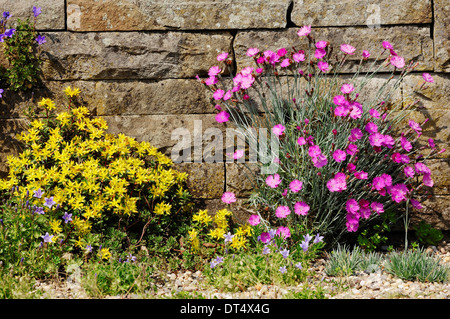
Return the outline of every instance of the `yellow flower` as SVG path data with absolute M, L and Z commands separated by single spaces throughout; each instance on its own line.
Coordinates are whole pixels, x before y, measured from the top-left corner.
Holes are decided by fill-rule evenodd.
M 247 239 L 246 238 L 241 236 L 235 235 L 232 240 L 231 244 L 231 248 L 232 247 L 239 250 L 239 249 L 244 248 L 247 241 Z
M 68 96 L 72 97 L 77 95 L 81 92 L 80 91 L 78 88 L 74 88 L 72 91 L 72 89 L 69 85 L 64 91 L 64 93 Z
M 39 105 L 46 108 L 48 110 L 56 109 L 55 108 L 55 102 L 48 98 L 42 98 L 42 100 L 37 104 Z
M 104 248 L 100 249 L 100 250 L 98 254 L 98 256 L 102 259 L 108 260 L 111 256 L 111 254 L 108 248 Z
M 203 223 L 207 225 L 208 224 L 212 221 L 212 217 L 208 214 L 208 210 L 199 210 L 199 212 L 193 216 L 192 220 L 198 222 L 202 224 Z
M 49 222 L 51 228 L 53 232 L 57 233 L 61 233 L 62 231 L 62 229 L 60 225 L 61 225 L 61 220 L 57 220 L 53 219 Z
M 225 235 L 225 230 L 222 228 L 216 228 L 212 230 L 207 234 L 211 237 L 217 239 L 223 239 L 224 233 Z
M 171 205 L 169 204 L 163 203 L 165 202 L 159 202 L 161 203 L 157 203 L 154 210 L 155 214 L 159 215 L 163 215 L 165 212 L 168 216 L 170 213 Z

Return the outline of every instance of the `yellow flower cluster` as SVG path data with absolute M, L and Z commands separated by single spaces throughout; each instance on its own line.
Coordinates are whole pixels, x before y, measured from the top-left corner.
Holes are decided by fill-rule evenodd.
M 107 214 L 116 214 L 122 216 L 130 216 L 139 212 L 139 207 L 153 207 L 153 213 L 159 215 L 171 215 L 172 203 L 189 196 L 187 190 L 183 188 L 182 183 L 187 178 L 187 174 L 178 172 L 172 168 L 172 161 L 147 142 L 138 142 L 134 139 L 123 134 L 114 135 L 104 132 L 108 127 L 106 121 L 100 117 L 91 117 L 88 108 L 80 106 L 58 114 L 52 122 L 47 119 L 35 119 L 30 124 L 30 128 L 16 137 L 26 145 L 24 151 L 17 156 L 8 156 L 9 176 L 5 179 L 0 179 L 0 190 L 9 190 L 15 186 L 20 186 L 19 197 L 23 200 L 31 193 L 41 189 L 47 198 L 53 197 L 53 201 L 60 205 L 61 211 L 73 213 L 71 224 L 74 228 L 73 236 L 83 237 L 91 231 L 94 220 L 98 220 Z M 62 233 L 61 220 L 50 220 L 49 225 L 53 232 Z M 39 104 L 50 110 L 55 108 L 55 102 L 44 98 Z M 80 90 L 68 87 L 64 92 L 71 97 L 78 95 Z M 37 203 L 43 206 L 43 199 Z
M 194 223 L 194 227 L 189 232 L 189 238 L 193 251 L 198 251 L 200 243 L 199 236 L 201 232 L 207 232 L 207 237 L 220 243 L 224 242 L 226 235 L 230 230 L 229 220 L 233 213 L 227 209 L 222 209 L 217 211 L 214 216 L 209 215 L 207 210 L 200 210 L 195 214 L 193 215 L 192 220 Z M 242 225 L 237 228 L 232 236 L 230 246 L 235 249 L 238 250 L 246 247 L 247 237 L 252 235 L 252 228 L 248 225 Z

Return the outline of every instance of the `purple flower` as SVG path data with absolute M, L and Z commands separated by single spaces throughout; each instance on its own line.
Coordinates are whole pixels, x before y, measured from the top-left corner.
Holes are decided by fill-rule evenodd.
M 6 30 L 4 34 L 4 35 L 11 38 L 14 34 L 16 30 L 17 29 L 10 28 L 12 29 L 6 29 Z
M 41 45 L 46 42 L 45 36 L 38 35 L 38 38 L 37 36 L 36 40 L 39 45 Z
M 0 98 L 2 98 L 2 93 L 5 91 L 2 89 L 0 89 Z
M 34 195 L 32 195 L 36 198 L 40 199 L 44 193 L 41 189 L 36 190 L 38 191 L 34 191 Z
M 34 213 L 40 214 L 44 215 L 42 214 L 45 214 L 43 207 L 41 207 L 35 206 L 34 209 Z
M 305 252 L 308 250 L 309 242 L 305 241 L 302 241 L 299 246 L 303 249 L 304 253 Z
M 49 198 L 45 198 L 44 200 L 45 200 L 44 206 L 48 207 L 49 209 L 53 208 L 51 207 L 57 203 L 55 201 L 54 203 L 53 196 Z
M 289 250 L 285 249 L 281 251 L 280 252 L 284 259 L 286 259 L 289 255 Z
M 45 243 L 53 242 L 52 241 L 53 236 L 48 234 L 48 232 L 45 232 L 47 233 L 43 236 L 41 236 L 44 240 Z
M 38 7 L 33 6 L 33 9 L 34 17 L 36 17 L 41 13 L 41 9 L 42 8 Z
M 72 221 L 72 214 L 68 214 L 66 211 L 62 217 L 62 218 L 66 224 L 67 223 L 70 221 Z
M 265 255 L 270 253 L 270 248 L 268 246 L 264 246 L 263 251 L 262 249 L 262 254 Z
M 316 244 L 320 242 L 322 242 L 324 237 L 319 235 L 319 233 L 317 233 L 314 239 L 313 243 Z
M 287 270 L 285 266 L 283 266 L 279 268 L 279 271 L 284 274 Z

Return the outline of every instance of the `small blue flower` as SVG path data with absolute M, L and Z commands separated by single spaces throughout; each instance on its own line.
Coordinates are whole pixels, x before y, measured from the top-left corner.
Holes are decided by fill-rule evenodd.
M 34 17 L 36 17 L 41 13 L 41 9 L 42 8 L 38 7 L 33 6 L 33 9 Z
M 279 270 L 283 275 L 287 270 L 285 266 L 283 266 L 279 268 Z

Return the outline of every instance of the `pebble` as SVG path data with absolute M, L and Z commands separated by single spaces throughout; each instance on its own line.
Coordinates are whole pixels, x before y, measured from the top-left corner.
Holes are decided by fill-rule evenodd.
M 371 273 L 361 272 L 345 277 L 330 277 L 325 274 L 324 265 L 326 260 L 320 259 L 311 268 L 317 274 L 309 281 L 294 287 L 280 287 L 268 284 L 259 284 L 240 292 L 226 292 L 204 284 L 204 278 L 201 271 L 194 272 L 188 271 L 177 273 L 166 273 L 163 284 L 156 284 L 157 292 L 148 292 L 148 296 L 111 296 L 107 298 L 173 298 L 174 292 L 179 292 L 196 293 L 207 299 L 279 299 L 290 292 L 302 292 L 304 284 L 314 289 L 320 285 L 326 293 L 324 298 L 333 299 L 396 299 L 400 298 L 423 299 L 449 299 L 450 285 L 449 281 L 442 283 L 434 283 L 402 280 L 380 269 Z M 88 296 L 77 280 L 68 280 L 55 282 L 38 282 L 35 289 L 43 291 L 43 298 L 57 299 L 61 298 L 72 299 L 88 299 Z M 450 265 L 450 251 L 435 250 L 430 247 L 433 253 L 441 258 L 441 262 Z

